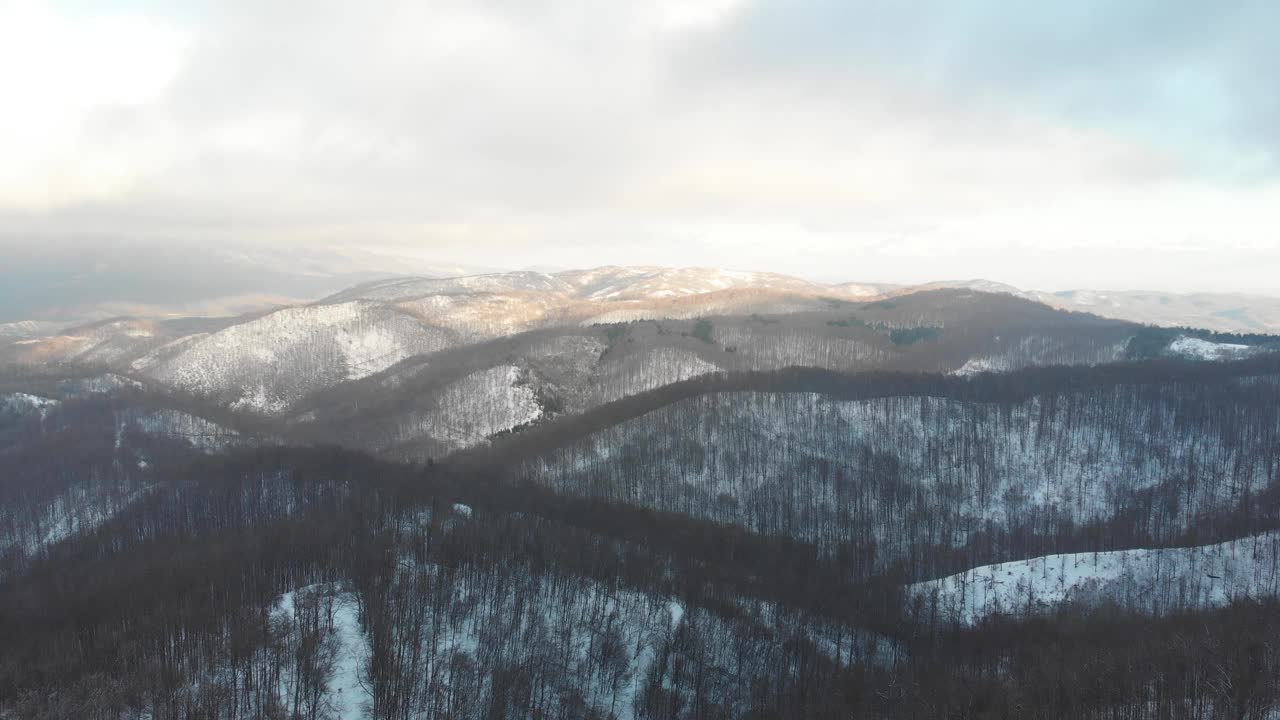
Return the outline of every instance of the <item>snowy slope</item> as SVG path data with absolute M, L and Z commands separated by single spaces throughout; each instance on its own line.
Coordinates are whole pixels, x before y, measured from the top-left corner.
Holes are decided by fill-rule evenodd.
M 462 357 L 463 367 L 448 366 L 439 381 L 430 376 L 438 368 L 429 357 L 423 364 L 366 381 L 360 388 L 367 388 L 368 405 L 387 408 L 343 419 L 338 443 L 421 459 L 480 444 L 491 437 L 555 415 L 579 413 L 599 405 L 679 381 L 720 371 L 720 367 L 687 350 L 669 346 L 645 348 L 629 345 L 610 353 L 598 334 L 563 334 L 534 340 L 516 350 Z M 325 424 L 327 415 L 336 411 L 323 409 L 298 415 L 297 422 L 314 428 Z M 515 361 L 486 367 L 483 361 L 494 356 Z M 467 371 L 470 364 L 479 364 L 481 369 Z M 344 408 L 354 409 L 353 405 L 341 400 Z
M 440 451 L 475 444 L 481 436 L 471 431 L 455 432 L 452 427 L 511 429 L 522 422 L 487 422 L 478 416 L 490 416 L 497 401 L 485 395 L 484 388 L 494 387 L 501 397 L 511 392 L 491 383 L 459 383 L 462 377 L 503 365 L 519 368 L 523 381 L 543 405 L 543 416 L 575 413 L 681 381 L 722 372 L 773 370 L 801 366 L 852 372 L 880 369 L 929 372 L 1015 369 L 1040 364 L 1095 364 L 1119 359 L 1131 334 L 1127 327 L 1113 323 L 1067 317 L 1020 300 L 1000 300 L 1018 313 L 1007 330 L 992 338 L 988 328 L 965 325 L 969 317 L 984 314 L 982 303 L 974 298 L 937 310 L 949 298 L 931 298 L 895 309 L 841 309 L 792 317 L 718 316 L 704 321 L 709 330 L 703 338 L 697 333 L 702 320 L 664 320 L 544 330 L 470 349 L 464 347 L 416 360 L 358 386 L 350 386 L 342 398 L 360 397 L 367 414 L 359 419 L 346 406 L 299 405 L 299 420 L 323 431 L 327 415 L 342 418 L 341 434 L 332 441 L 379 450 L 402 449 L 416 438 L 444 444 L 411 455 L 436 457 Z M 893 339 L 892 326 L 880 325 L 880 317 L 898 317 L 913 323 L 956 321 L 924 342 L 900 342 Z M 445 413 L 438 412 L 434 401 L 448 388 L 455 393 L 474 386 L 473 400 L 462 404 L 460 396 L 444 398 Z M 1041 329 L 1035 323 L 1046 320 L 1060 324 Z M 850 321 L 865 314 L 868 322 Z
M 363 720 L 370 717 L 373 699 L 363 678 L 367 676 L 370 650 L 368 641 L 360 625 L 358 600 L 353 593 L 343 591 L 335 584 L 308 586 L 282 595 L 270 611 L 276 631 L 284 635 L 286 644 L 299 644 L 299 626 L 307 621 L 302 607 L 308 603 L 323 605 L 311 611 L 320 613 L 324 627 L 321 631 L 323 639 L 318 652 L 331 665 L 318 707 L 328 711 L 334 720 Z M 288 708 L 295 695 L 295 687 L 298 682 L 294 667 L 289 665 L 283 668 L 278 688 L 281 705 Z
M 510 272 L 443 278 L 427 278 L 419 277 L 397 278 L 356 286 L 325 299 L 325 303 L 346 302 L 359 299 L 389 302 L 401 302 L 434 296 L 445 296 L 523 292 L 564 293 L 573 290 L 571 285 L 547 274 L 531 272 Z
M 944 578 L 910 585 L 907 589 L 908 603 L 945 621 L 974 624 L 994 614 L 1033 614 L 1048 611 L 1063 603 L 1077 602 L 1092 606 L 1105 601 L 1155 614 L 1180 610 L 1220 607 L 1238 599 L 1280 597 L 1280 533 L 1270 533 L 1213 545 L 1170 549 L 1141 549 L 1094 553 L 1063 554 L 978 567 Z
M 525 390 L 503 390 L 507 400 L 475 399 L 476 411 L 459 410 L 456 394 L 467 387 L 490 388 L 489 381 L 454 386 L 455 396 L 437 398 L 449 409 L 427 416 L 422 413 L 444 386 L 467 374 L 507 365 L 519 368 L 529 386 L 557 412 L 575 412 L 666 384 L 714 372 L 809 366 L 845 371 L 880 369 L 968 374 L 1050 364 L 1094 364 L 1121 360 L 1132 328 L 1117 323 L 1052 311 L 1005 286 L 979 281 L 898 289 L 874 303 L 861 302 L 883 288 L 845 284 L 829 285 L 771 273 L 641 266 L 597 268 L 556 273 L 518 272 L 446 278 L 398 278 L 361 284 L 316 304 L 286 308 L 251 317 L 193 320 L 111 320 L 0 348 L 0 356 L 49 363 L 69 361 L 105 365 L 160 390 L 169 389 L 251 413 L 281 416 L 310 410 L 303 399 L 379 373 L 410 357 L 425 356 L 412 372 L 425 368 L 440 379 L 424 384 L 434 396 L 415 403 L 409 425 L 440 430 L 440 442 L 458 448 L 531 420 Z M 627 337 L 630 348 L 604 344 L 593 360 L 588 346 L 605 340 L 603 324 L 628 323 L 630 333 L 644 318 L 672 337 Z M 574 334 L 583 339 L 560 355 L 519 345 L 521 333 Z M 1187 340 L 1173 349 L 1213 359 L 1235 357 L 1237 347 L 1208 348 Z M 702 318 L 715 321 L 708 343 L 680 343 Z M 934 329 L 941 334 L 918 342 L 889 339 L 893 330 Z M 494 354 L 460 361 L 464 347 Z M 458 349 L 437 370 L 431 355 Z
M 27 507 L 0 508 L 0 555 L 15 549 L 28 556 L 34 556 L 49 546 L 75 536 L 91 532 L 147 494 L 146 488 L 129 491 L 113 487 L 101 480 L 93 479 L 73 486 L 46 502 Z
M 57 391 L 70 396 L 81 397 L 98 394 L 104 394 L 123 389 L 143 389 L 143 384 L 135 380 L 113 373 L 105 373 L 88 377 L 67 379 L 57 383 Z
M 409 356 L 441 349 L 451 343 L 447 333 L 424 325 L 405 313 L 374 304 L 352 302 L 343 304 L 287 308 L 191 341 L 174 355 L 144 369 L 150 377 L 193 394 L 213 398 L 246 409 L 267 413 L 279 413 L 305 394 L 341 381 L 371 375 Z
M 475 658 L 482 654 L 511 652 L 507 638 L 521 637 L 525 648 L 551 654 L 536 660 L 571 670 L 561 675 L 570 685 L 553 689 L 556 693 L 577 694 L 604 716 L 632 719 L 650 665 L 678 626 L 684 609 L 677 603 L 623 591 L 608 590 L 595 584 L 563 584 L 550 579 L 516 577 L 516 581 L 531 591 L 531 596 L 517 596 L 507 592 L 491 597 L 493 589 L 475 582 L 472 574 L 449 575 L 434 566 L 420 567 L 408 560 L 400 583 L 437 597 L 443 589 L 445 613 L 431 615 L 421 626 L 422 676 L 414 679 L 415 696 L 396 699 L 409 707 L 442 709 L 448 685 L 459 680 L 454 655 Z M 272 610 L 272 619 L 288 646 L 297 642 L 300 597 L 312 602 L 331 603 L 333 623 L 321 632 L 326 636 L 321 652 L 332 664 L 322 701 L 340 720 L 358 720 L 373 717 L 374 689 L 365 681 L 371 652 L 368 637 L 360 622 L 356 596 L 331 586 L 312 586 L 282 595 Z M 623 664 L 607 677 L 595 669 L 601 661 L 601 637 L 617 633 Z M 282 676 L 277 690 L 284 706 L 288 709 L 296 680 L 290 668 Z M 397 639 L 411 630 L 398 625 L 388 630 Z
M 877 298 L 886 306 L 912 304 L 910 298 L 949 290 L 968 292 L 979 306 L 988 293 L 1133 320 L 1149 320 L 1148 314 L 1125 314 L 1135 302 L 1168 311 L 1160 322 L 1179 320 L 1185 325 L 1266 331 L 1280 329 L 1280 320 L 1269 320 L 1280 300 L 1225 296 L 1218 298 L 1132 293 L 1036 293 L 985 280 L 934 283 L 904 287 L 820 283 L 774 273 L 703 268 L 611 267 L 553 273 L 514 272 L 441 278 L 396 278 L 357 285 L 311 306 L 289 308 L 260 317 L 205 319 L 202 323 L 136 318 L 111 320 L 48 334 L 54 326 L 27 322 L 0 326 L 0 359 L 27 363 L 78 362 L 151 372 L 182 387 L 261 411 L 278 412 L 296 398 L 297 391 L 270 393 L 259 379 L 271 373 L 245 354 L 287 356 L 304 333 L 314 352 L 344 371 L 317 375 L 314 368 L 301 368 L 310 377 L 304 385 L 326 387 L 339 380 L 367 375 L 411 355 L 543 328 L 656 319 L 691 319 L 713 315 L 788 314 L 823 310 Z M 823 355 L 866 352 L 864 348 L 830 343 L 830 338 L 808 338 L 794 348 L 769 350 L 766 364 L 805 362 Z M 215 364 L 244 365 L 243 389 L 231 392 Z M 1005 369 L 1008 351 L 979 358 L 964 372 Z M 935 324 L 953 308 L 923 308 L 909 324 Z M 1044 348 L 1025 351 L 1065 363 L 1051 344 L 1059 341 L 1046 336 Z M 1230 356 L 1231 347 L 1215 350 L 1216 356 Z M 1188 346 L 1186 352 L 1204 354 L 1205 348 Z M 749 348 L 749 338 L 729 343 Z M 810 339 L 828 347 L 803 347 Z
M 602 363 L 591 385 L 586 407 L 602 404 L 688 379 L 718 372 L 721 368 L 690 351 L 672 347 L 659 347 L 636 354 L 629 355 L 616 362 Z
M 61 323 L 44 321 L 29 321 L 23 321 L 0 323 L 0 343 L 22 341 L 49 335 L 57 331 L 62 325 Z
M 1236 359 L 1250 355 L 1255 350 L 1247 345 L 1214 342 L 1192 337 L 1181 336 L 1168 345 L 1168 352 L 1183 357 L 1210 361 Z
M 795 292 L 809 294 L 824 292 L 851 297 L 864 296 L 865 290 L 852 288 L 835 288 L 776 273 L 737 271 L 712 268 L 671 268 L 644 266 L 619 267 L 612 266 L 586 270 L 557 273 L 556 278 L 571 284 L 579 297 L 600 301 L 611 301 L 681 297 L 733 289 L 751 289 Z
M 189 413 L 170 409 L 155 409 L 136 407 L 117 412 L 115 416 L 116 432 L 116 450 L 124 447 L 126 433 L 136 431 L 148 436 L 182 440 L 196 447 L 211 450 L 221 449 L 242 439 L 235 431 Z M 63 404 L 60 400 L 23 393 L 0 394 L 0 420 L 12 420 L 37 416 L 43 423 L 55 409 Z M 106 392 L 113 388 L 108 381 L 91 377 L 89 387 L 97 387 L 100 382 L 106 384 Z M 80 391 L 83 386 L 77 383 L 73 388 Z
M 429 439 L 449 449 L 465 448 L 482 442 L 493 435 L 537 420 L 542 413 L 534 388 L 524 382 L 520 368 L 506 364 L 470 374 L 446 386 L 439 394 L 429 408 L 414 413 L 406 418 L 386 445 L 394 445 L 415 440 Z
M 850 284 L 826 285 L 776 273 L 739 271 L 711 268 L 673 268 L 653 266 L 607 266 L 590 269 L 566 271 L 552 274 L 522 271 L 448 278 L 402 278 L 367 284 L 333 296 L 329 301 L 346 301 L 354 299 L 401 301 L 436 295 L 453 295 L 483 293 L 532 292 L 558 294 L 568 298 L 605 302 L 683 297 L 732 289 L 757 289 L 811 294 L 821 292 L 842 297 L 867 297 L 877 293 L 869 287 Z
M 729 718 L 749 715 L 751 694 L 740 678 L 777 672 L 788 642 L 808 641 L 846 663 L 893 650 L 868 634 L 815 622 L 766 603 L 743 602 L 742 612 L 732 620 L 665 595 L 638 592 L 577 577 L 532 574 L 524 567 L 510 568 L 498 583 L 477 570 L 455 572 L 403 558 L 388 598 L 414 598 L 427 607 L 413 622 L 391 622 L 384 630 L 388 643 L 414 662 L 413 682 L 402 685 L 411 694 L 397 696 L 397 701 L 416 712 L 411 717 L 448 716 L 449 687 L 461 683 L 477 683 L 480 698 L 494 691 L 491 674 L 475 675 L 468 669 L 482 658 L 489 665 L 527 668 L 537 682 L 545 683 L 539 703 L 555 707 L 566 701 L 584 705 L 584 717 L 628 719 L 650 716 L 640 707 L 654 691 L 689 692 L 674 681 L 684 671 L 671 659 L 677 651 L 708 668 L 705 681 Z M 512 718 L 498 706 L 496 715 Z
M 0 357 L 35 363 L 73 362 L 100 365 L 207 399 L 257 413 L 282 414 L 306 395 L 380 372 L 406 358 L 551 328 L 587 330 L 594 325 L 649 319 L 690 322 L 705 317 L 841 312 L 845 326 L 856 302 L 876 290 L 858 285 L 827 285 L 777 274 L 700 268 L 608 267 L 552 274 L 523 272 L 444 278 L 399 278 L 362 284 L 317 303 L 235 318 L 158 320 L 125 318 L 65 330 L 60 335 L 20 340 L 0 348 Z M 711 359 L 710 364 L 727 369 L 767 369 L 800 364 L 851 370 L 893 361 L 897 355 L 880 336 L 859 339 L 855 331 L 840 333 L 819 321 L 786 329 L 729 322 L 716 327 L 715 345 L 741 353 L 733 365 Z M 895 327 L 942 326 L 948 318 L 965 323 L 981 315 L 992 297 L 971 293 L 965 301 L 930 296 L 914 302 L 902 296 L 871 314 Z M 1045 335 L 1043 347 L 1003 350 L 991 359 L 1014 367 L 1037 362 L 1096 362 L 1111 359 L 1088 345 L 1089 323 L 1075 323 L 1063 337 Z M 1021 307 L 1009 314 L 1020 322 L 1062 321 Z M 672 358 L 671 377 L 689 378 L 686 359 Z M 485 364 L 510 363 L 507 358 L 491 358 Z M 608 398 L 630 390 L 595 393 Z M 1115 334 L 1115 327 L 1101 327 L 1099 332 Z M 635 387 L 651 387 L 649 380 L 639 380 Z
M 23 415 L 34 413 L 43 416 L 47 414 L 49 410 L 59 404 L 57 400 L 26 393 L 14 393 L 0 394 L 0 413 L 8 413 L 14 415 Z
M 968 376 L 986 372 L 1007 372 L 1029 366 L 1063 364 L 1098 365 L 1124 360 L 1127 345 L 1125 341 L 1088 347 L 1080 347 L 1064 340 L 1047 336 L 1031 335 L 1009 342 L 1005 342 L 987 352 L 970 358 L 960 367 L 952 371 L 953 375 Z
M 236 432 L 202 418 L 177 410 L 136 407 L 115 410 L 103 404 L 77 408 L 69 419 L 64 409 L 71 403 L 24 394 L 0 395 L 0 439 L 10 436 L 15 442 L 0 445 L 0 458 L 7 462 L 0 470 L 10 482 L 0 500 L 0 555 L 15 548 L 29 557 L 56 543 L 94 530 L 149 493 L 155 481 L 150 468 L 155 439 L 174 441 L 204 451 L 218 451 L 245 442 Z M 58 442 L 74 445 L 69 466 L 60 467 L 63 457 L 53 457 L 31 464 L 31 448 L 57 447 Z M 12 432 L 16 421 L 24 425 L 22 432 Z
M 404 278 L 367 284 L 333 296 L 326 302 L 342 302 L 360 299 L 395 304 L 434 325 L 454 330 L 475 341 L 553 325 L 607 323 L 656 318 L 686 318 L 738 312 L 795 312 L 815 309 L 814 298 L 832 296 L 849 299 L 871 296 L 875 292 L 860 286 L 828 286 L 772 273 L 741 272 L 704 268 L 608 267 L 553 274 L 518 272 L 451 278 Z
M 74 363 L 79 365 L 125 367 L 132 361 L 165 345 L 195 332 L 199 329 L 212 330 L 226 326 L 235 320 L 228 318 L 197 318 L 166 320 L 157 320 L 145 318 L 122 318 L 63 329 L 55 334 L 42 334 L 17 341 L 7 346 L 0 338 L 0 360 L 10 360 L 21 363 Z
M 237 432 L 197 416 L 174 410 L 147 410 L 137 409 L 126 413 L 127 421 L 135 423 L 140 432 L 153 437 L 161 437 L 183 441 L 196 448 L 211 451 L 221 450 L 241 442 L 242 438 Z
M 507 292 L 503 293 L 438 294 L 398 301 L 398 306 L 430 325 L 450 330 L 464 340 L 473 342 L 510 335 L 558 323 L 566 305 L 560 295 L 529 292 Z
M 32 433 L 38 435 L 44 433 L 49 415 L 61 404 L 58 400 L 26 393 L 0 394 L 0 450 L 7 447 Z

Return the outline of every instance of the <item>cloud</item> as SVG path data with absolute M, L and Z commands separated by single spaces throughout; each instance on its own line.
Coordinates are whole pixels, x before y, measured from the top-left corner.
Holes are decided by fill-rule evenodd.
M 360 4 L 319 0 L 300 13 L 293 3 L 233 1 L 156 7 L 145 13 L 94 14 L 26 1 L 3 11 L 0 28 L 22 44 L 0 43 L 11 81 L 0 136 L 0 230 L 9 237 L 99 234 L 192 242 L 399 245 L 480 263 L 583 265 L 610 262 L 752 265 L 828 277 L 834 268 L 858 279 L 913 280 L 963 273 L 1055 288 L 1121 277 L 1098 261 L 1109 253 L 1180 249 L 1160 282 L 1184 288 L 1235 285 L 1234 279 L 1205 277 L 1187 257 L 1223 253 L 1280 261 L 1275 167 L 1280 112 L 1268 84 L 1280 62 L 1266 30 L 1279 20 L 1271 3 L 1243 2 L 1222 8 L 1145 0 L 1128 3 L 883 2 L 874 0 L 591 0 L 385 2 L 374 13 Z M 1049 274 L 1035 253 L 1058 257 Z
M 1205 170 L 1229 175 L 1243 170 L 1275 172 L 1280 148 L 1280 98 L 1271 89 L 1275 72 L 1280 69 L 1280 52 L 1267 29 L 1280 24 L 1280 6 L 1265 0 L 1243 0 L 1222 4 L 1192 3 L 1157 0 L 1010 3 L 997 0 L 925 0 L 909 4 L 870 0 L 802 0 L 759 5 L 733 41 L 734 58 L 763 72 L 848 74 L 873 68 L 900 83 L 968 105 L 985 103 L 1051 114 L 1074 124 L 1084 124 L 1131 136 L 1135 141 L 1160 143 Z
M 37 2 L 19 1 L 0 5 L 0 87 L 5 108 L 0 117 L 0 201 L 9 206 L 40 209 L 120 192 L 135 178 L 138 168 L 132 155 L 146 139 L 138 137 L 108 138 L 110 127 L 136 109 L 156 101 L 175 77 L 186 40 L 183 31 L 142 17 L 66 17 Z

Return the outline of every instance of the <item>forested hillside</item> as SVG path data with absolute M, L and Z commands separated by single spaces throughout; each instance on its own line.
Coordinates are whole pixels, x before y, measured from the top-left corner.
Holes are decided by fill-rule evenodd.
M 825 551 L 862 559 L 867 573 L 901 566 L 914 578 L 939 574 L 958 555 L 971 564 L 1031 554 L 1067 543 L 1170 543 L 1193 533 L 1214 533 L 1212 518 L 1228 516 L 1254 523 L 1272 523 L 1276 510 L 1256 503 L 1280 477 L 1280 387 L 1272 376 L 1219 377 L 1210 382 L 1108 383 L 1080 389 L 1046 373 L 1027 397 L 1014 398 L 1002 392 L 1010 378 L 976 380 L 967 384 L 904 386 L 905 394 L 858 400 L 801 392 L 714 392 L 683 400 L 596 432 L 523 464 L 522 475 L 560 492 L 587 495 L 741 526 L 762 534 L 812 542 Z
M 369 283 L 319 303 L 235 320 L 102 323 L 71 337 L 15 340 L 0 386 L 0 718 L 409 720 L 449 718 L 1272 718 L 1280 696 L 1280 357 L 1272 337 L 1144 327 L 1051 309 L 1025 299 L 956 288 L 870 299 L 855 288 L 836 298 L 767 276 L 649 275 L 614 272 L 557 276 L 533 274 Z M 562 298 L 527 317 L 505 314 L 513 293 Z
M 1215 712 L 1257 717 L 1275 700 L 1277 555 L 1280 366 L 1266 356 L 1230 364 L 1162 360 L 1093 368 L 1036 369 L 972 377 L 787 371 L 690 379 L 546 422 L 426 466 L 386 463 L 347 450 L 272 448 L 287 436 L 218 424 L 207 406 L 151 396 L 121 382 L 48 381 L 68 392 L 60 399 L 5 396 L 5 548 L 0 580 L 0 700 L 14 717 L 370 717 L 948 717 L 964 708 L 1002 717 L 1142 717 L 1152 706 L 1179 717 Z M 1087 648 L 1107 660 L 1098 666 L 1071 659 Z M 1073 674 L 1044 685 L 1064 665 Z M 1234 648 L 1257 647 L 1245 661 Z

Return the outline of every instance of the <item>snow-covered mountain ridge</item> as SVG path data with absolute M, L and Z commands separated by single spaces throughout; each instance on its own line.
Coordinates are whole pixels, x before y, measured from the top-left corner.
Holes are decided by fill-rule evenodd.
M 662 334 L 664 321 L 678 321 L 672 329 L 686 338 L 695 334 L 690 322 L 705 317 L 787 317 L 827 312 L 821 319 L 784 323 L 792 339 L 777 347 L 777 320 L 729 324 L 693 344 L 706 371 L 732 367 L 767 368 L 793 364 L 851 368 L 889 361 L 896 355 L 863 321 L 850 325 L 849 311 L 876 297 L 874 288 L 862 286 L 825 286 L 780 275 L 703 269 L 604 268 L 555 274 L 511 273 L 438 279 L 403 278 L 365 283 L 316 303 L 237 318 L 171 320 L 117 319 L 0 345 L 0 358 L 27 364 L 103 367 L 164 387 L 252 412 L 281 415 L 312 393 L 382 372 L 406 359 L 551 329 L 594 337 L 598 356 L 616 343 L 592 326 L 653 320 Z M 983 322 L 980 294 L 958 299 L 962 308 L 940 307 L 939 302 L 895 300 L 884 308 L 904 306 L 893 313 L 872 313 L 875 328 Z M 712 348 L 740 353 L 734 358 L 705 357 Z M 477 371 L 512 363 L 499 356 Z M 646 362 L 661 362 L 672 353 L 660 349 Z M 639 367 L 636 371 L 653 377 L 663 372 Z M 1071 323 L 1046 315 L 1046 323 Z
M 882 286 L 819 283 L 778 274 L 701 268 L 606 267 L 553 273 L 515 272 L 440 278 L 392 278 L 363 283 L 314 303 L 234 318 L 145 319 L 122 318 L 30 337 L 38 326 L 25 325 L 8 341 L 0 340 L 0 360 L 28 365 L 89 367 L 114 372 L 157 391 L 194 397 L 242 412 L 308 422 L 323 418 L 325 394 L 343 389 L 363 407 L 378 406 L 382 395 L 406 396 L 400 415 L 359 428 L 367 448 L 418 447 L 410 456 L 436 456 L 558 413 L 573 413 L 670 383 L 712 373 L 804 366 L 851 372 L 879 369 L 970 374 L 1049 364 L 1091 365 L 1127 359 L 1134 326 L 1081 314 L 1055 311 L 1036 298 L 999 283 L 972 281 L 893 289 Z M 1217 360 L 1247 356 L 1231 343 L 1169 337 L 1165 354 Z

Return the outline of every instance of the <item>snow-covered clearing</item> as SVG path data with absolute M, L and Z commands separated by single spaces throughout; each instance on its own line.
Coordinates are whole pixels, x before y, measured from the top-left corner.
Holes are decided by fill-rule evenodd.
M 311 586 L 287 593 L 280 597 L 272 611 L 273 620 L 286 632 L 296 633 L 302 617 L 298 604 L 302 599 L 323 604 L 325 637 L 321 650 L 331 664 L 332 670 L 325 683 L 320 707 L 327 709 L 336 720 L 363 720 L 370 717 L 372 698 L 365 680 L 369 658 L 369 644 L 360 626 L 358 601 L 353 593 L 341 591 L 335 584 Z M 280 701 L 288 708 L 297 682 L 293 668 L 289 666 L 282 674 L 279 689 Z
M 1186 358 L 1208 360 L 1222 360 L 1239 358 L 1250 354 L 1252 348 L 1248 345 L 1225 343 L 1217 343 L 1193 337 L 1183 336 L 1171 342 L 1168 348 L 1169 352 Z
M 1063 554 L 977 567 L 948 577 L 907 586 L 908 603 L 919 603 L 924 612 L 936 612 L 939 619 L 972 625 L 994 614 L 1036 614 L 1069 601 L 1090 604 L 1109 602 L 1155 614 L 1178 610 L 1219 607 L 1239 599 L 1280 596 L 1280 533 L 1274 532 L 1214 545 L 1166 549 L 1139 549 L 1094 553 Z

